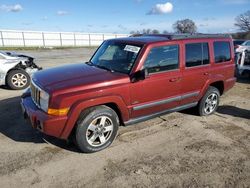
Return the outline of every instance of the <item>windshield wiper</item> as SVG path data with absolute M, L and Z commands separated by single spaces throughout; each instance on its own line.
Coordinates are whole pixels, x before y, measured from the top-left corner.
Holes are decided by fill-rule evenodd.
M 104 69 L 111 72 L 115 72 L 115 71 L 107 67 L 100 65 L 93 65 L 99 68 Z
M 86 62 L 86 64 L 91 66 L 95 66 L 91 61 L 87 61 L 89 62 Z
M 94 64 L 93 62 L 89 61 L 85 63 L 88 65 L 93 66 L 103 69 L 104 69 L 111 72 L 115 72 L 115 71 L 107 67 L 100 65 Z

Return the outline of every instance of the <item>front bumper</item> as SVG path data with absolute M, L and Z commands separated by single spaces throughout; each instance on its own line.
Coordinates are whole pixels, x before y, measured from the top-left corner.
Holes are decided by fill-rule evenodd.
M 5 74 L 1 73 L 0 74 L 0 86 L 3 85 L 5 85 Z
M 68 118 L 67 116 L 55 116 L 49 115 L 44 112 L 35 105 L 29 93 L 27 95 L 27 93 L 22 96 L 21 100 L 21 104 L 23 115 L 25 119 L 29 119 L 31 124 L 33 128 L 35 128 L 44 133 L 48 135 L 60 138 L 60 137 Z

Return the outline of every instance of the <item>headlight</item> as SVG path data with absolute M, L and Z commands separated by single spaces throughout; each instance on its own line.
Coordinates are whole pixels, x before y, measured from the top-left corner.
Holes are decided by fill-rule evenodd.
M 49 94 L 42 90 L 40 92 L 40 105 L 41 109 L 45 111 L 46 112 L 48 112 L 49 96 Z

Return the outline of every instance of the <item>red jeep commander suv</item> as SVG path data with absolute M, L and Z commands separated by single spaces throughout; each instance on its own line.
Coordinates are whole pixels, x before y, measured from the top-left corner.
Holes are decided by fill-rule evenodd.
M 30 87 L 22 96 L 21 104 L 25 117 L 30 119 L 32 126 L 49 135 L 63 139 L 73 138 L 81 151 L 86 152 L 96 152 L 109 146 L 116 137 L 119 125 L 125 125 L 132 124 L 162 115 L 167 113 L 181 110 L 197 106 L 198 113 L 203 116 L 209 115 L 216 111 L 219 104 L 219 97 L 233 86 L 236 80 L 234 76 L 234 51 L 231 37 L 227 35 L 212 35 L 199 34 L 195 35 L 145 35 L 133 37 L 105 40 L 87 63 L 74 64 L 40 71 L 33 75 Z

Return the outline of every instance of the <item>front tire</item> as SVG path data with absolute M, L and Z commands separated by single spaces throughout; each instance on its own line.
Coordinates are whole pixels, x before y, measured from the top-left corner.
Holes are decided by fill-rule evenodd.
M 75 140 L 76 144 L 81 151 L 87 153 L 91 153 L 99 151 L 104 149 L 111 145 L 115 138 L 116 137 L 119 125 L 119 120 L 118 116 L 114 110 L 106 106 L 96 106 L 98 107 L 93 107 L 85 111 L 78 120 L 75 135 Z
M 198 105 L 198 109 L 200 117 L 201 116 L 207 116 L 212 114 L 217 110 L 219 103 L 219 101 L 220 93 L 218 89 L 210 85 L 207 91 L 200 101 Z
M 7 78 L 6 77 L 7 84 L 10 88 L 15 90 L 19 90 L 27 88 L 30 84 L 30 77 L 28 73 L 23 70 L 19 69 L 17 70 L 13 70 L 8 73 Z

